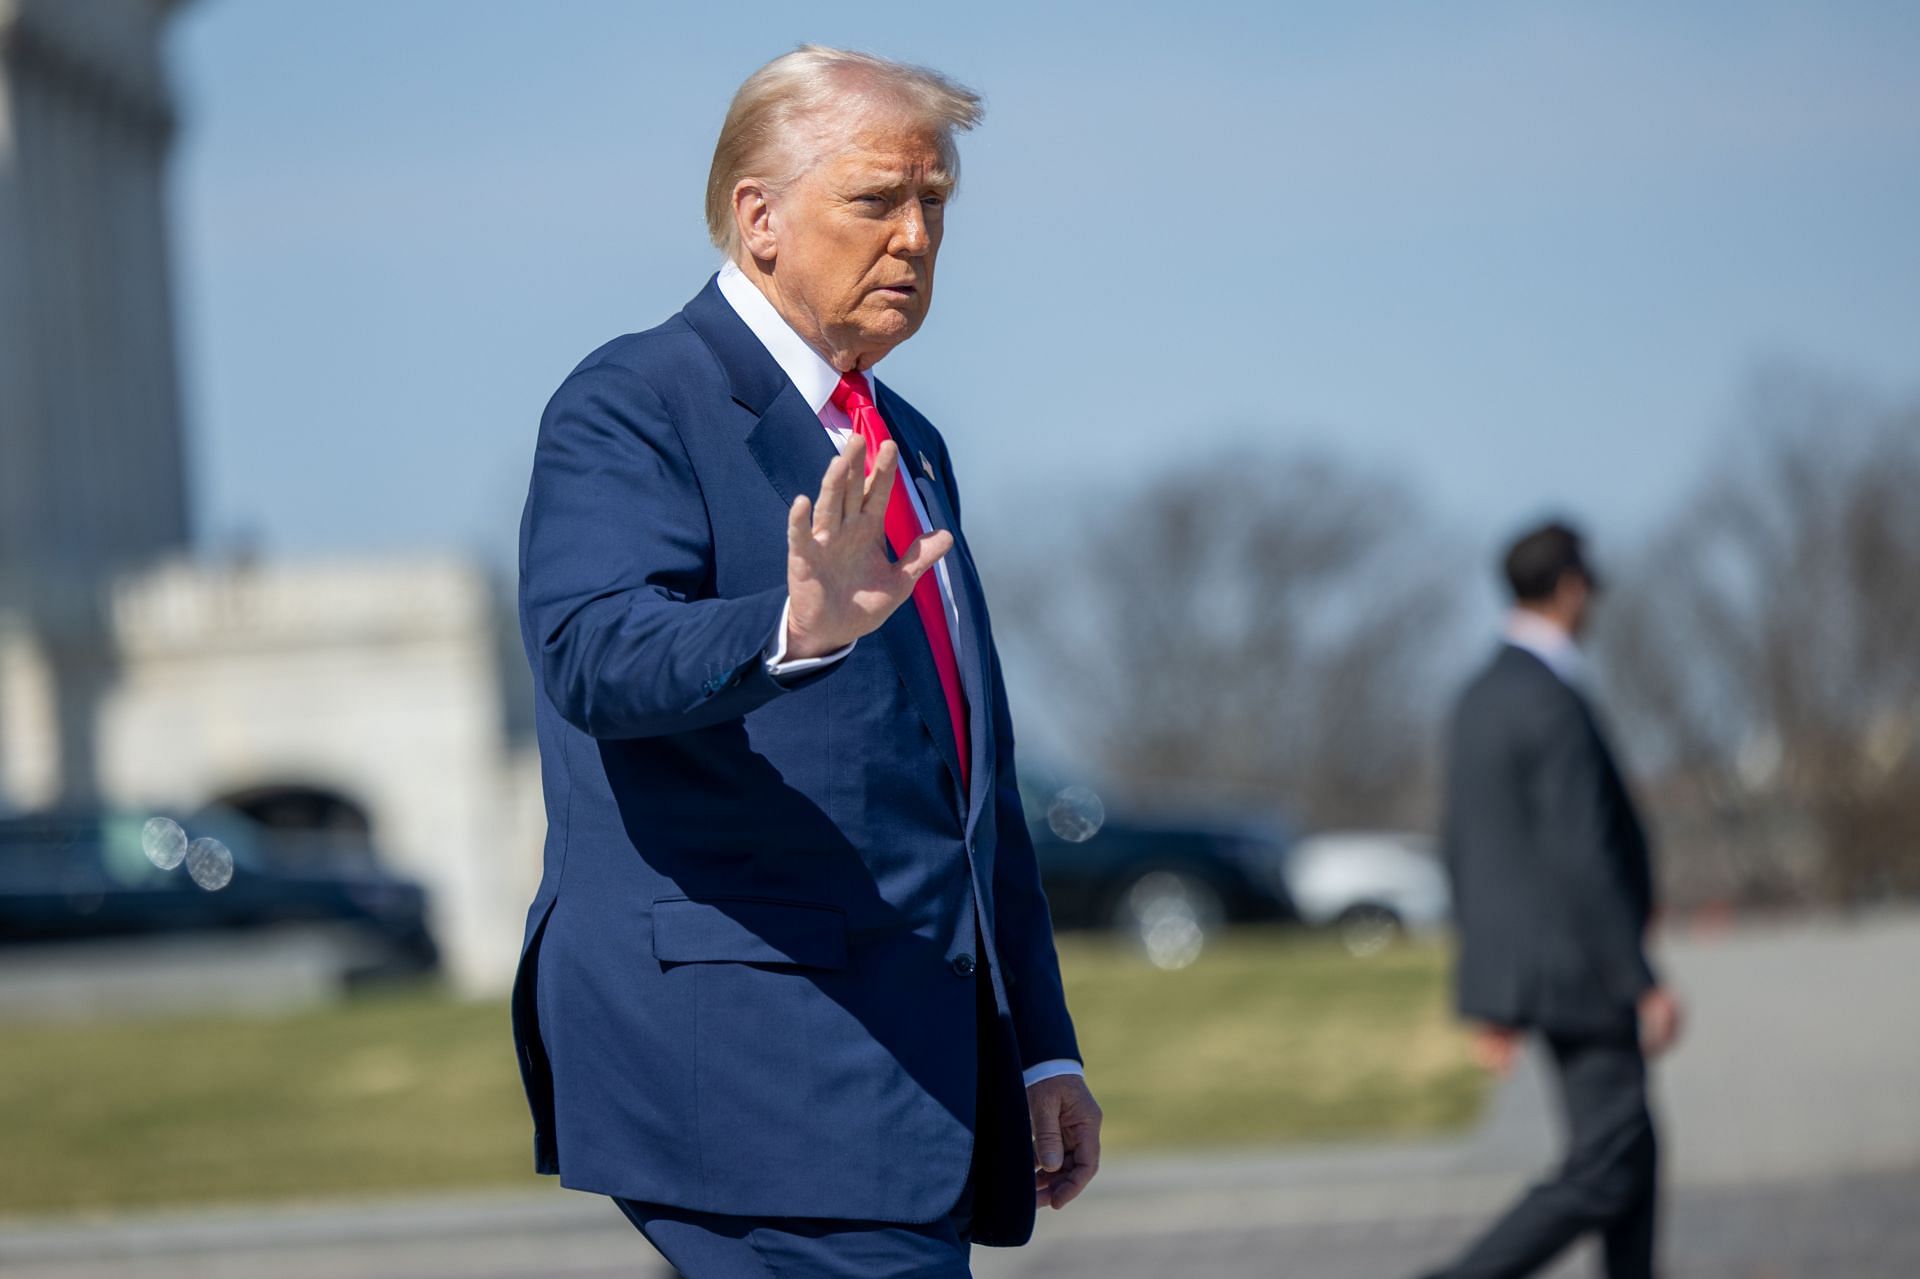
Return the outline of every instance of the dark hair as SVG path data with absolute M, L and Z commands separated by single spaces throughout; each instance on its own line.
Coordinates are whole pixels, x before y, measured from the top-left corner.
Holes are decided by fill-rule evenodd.
M 1529 531 L 1513 543 L 1503 559 L 1504 577 L 1515 599 L 1522 602 L 1535 602 L 1551 597 L 1566 572 L 1578 572 L 1596 589 L 1598 583 L 1584 556 L 1582 538 L 1579 532 L 1564 522 L 1553 521 Z

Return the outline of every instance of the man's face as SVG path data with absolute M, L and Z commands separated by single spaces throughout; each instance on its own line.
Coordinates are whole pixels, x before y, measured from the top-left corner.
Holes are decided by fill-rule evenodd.
M 1562 574 L 1556 590 L 1564 623 L 1569 633 L 1576 638 L 1582 637 L 1590 628 L 1595 592 L 1589 577 L 1577 568 Z
M 842 371 L 868 367 L 918 330 L 929 310 L 946 200 L 952 187 L 934 131 L 882 116 L 855 123 L 850 137 L 771 202 L 776 249 L 772 280 L 784 315 Z

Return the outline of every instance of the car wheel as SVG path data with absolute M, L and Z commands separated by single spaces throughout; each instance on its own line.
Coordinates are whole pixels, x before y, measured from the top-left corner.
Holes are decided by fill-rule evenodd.
M 1390 908 L 1372 903 L 1362 903 L 1346 908 L 1336 920 L 1336 927 L 1342 946 L 1354 957 L 1365 958 L 1380 954 L 1403 932 L 1403 924 L 1397 913 Z
M 1189 872 L 1169 869 L 1149 870 L 1128 883 L 1118 896 L 1113 919 L 1115 929 L 1136 942 L 1153 965 L 1164 970 L 1182 969 L 1197 960 L 1208 939 L 1225 921 L 1225 907 L 1220 893 L 1207 881 Z

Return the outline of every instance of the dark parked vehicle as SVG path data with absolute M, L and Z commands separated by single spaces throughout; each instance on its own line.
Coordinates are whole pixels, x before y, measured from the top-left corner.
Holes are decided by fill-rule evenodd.
M 0 818 L 0 944 L 260 928 L 281 924 L 334 925 L 365 942 L 370 959 L 348 979 L 429 971 L 438 964 L 438 951 L 426 924 L 425 893 L 418 884 L 383 871 L 362 854 L 350 854 L 339 864 L 276 865 L 270 835 L 237 815 L 212 809 L 187 820 L 192 835 L 221 841 L 232 853 L 231 879 L 217 889 L 202 888 L 186 865 L 164 870 L 151 859 L 142 839 L 149 816 L 112 812 L 56 813 Z
M 1287 892 L 1284 871 L 1289 839 L 1283 829 L 1251 822 L 1148 820 L 1108 815 L 1102 798 L 1085 785 L 1058 786 L 1038 778 L 1023 786 L 1023 799 L 1054 921 L 1061 928 L 1111 928 L 1137 939 L 1153 963 L 1166 968 L 1183 967 L 1199 955 L 1208 935 L 1226 923 L 1294 919 L 1295 912 Z

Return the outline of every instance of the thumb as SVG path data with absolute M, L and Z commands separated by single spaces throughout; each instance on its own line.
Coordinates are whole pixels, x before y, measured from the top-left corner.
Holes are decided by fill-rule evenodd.
M 945 530 L 936 530 L 920 535 L 910 544 L 900 561 L 900 566 L 908 576 L 909 581 L 915 581 L 938 562 L 953 547 L 953 535 Z
M 1064 1160 L 1064 1144 L 1061 1131 L 1059 1099 L 1055 1096 L 1045 1095 L 1038 1100 L 1033 1113 L 1035 1160 L 1041 1168 L 1050 1172 L 1060 1171 Z

